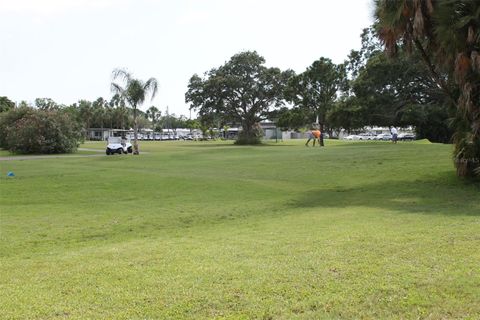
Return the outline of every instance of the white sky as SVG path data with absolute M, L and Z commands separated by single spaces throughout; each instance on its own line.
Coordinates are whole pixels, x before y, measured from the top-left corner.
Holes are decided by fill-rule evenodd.
M 337 63 L 342 62 L 351 50 L 360 48 L 360 31 L 372 23 L 372 0 L 129 0 L 0 0 L 0 96 L 6 96 L 15 101 L 25 100 L 31 102 L 38 97 L 48 97 L 59 103 L 70 104 L 81 99 L 94 100 L 99 97 L 110 98 L 111 71 L 115 68 L 126 68 L 136 77 L 145 80 L 152 76 L 158 79 L 160 86 L 158 94 L 154 101 L 145 103 L 140 109 L 146 110 L 149 106 L 154 105 L 164 112 L 168 104 L 170 113 L 189 115 L 188 107 L 183 100 L 189 78 L 195 73 L 202 75 L 205 71 L 221 65 L 237 52 L 248 50 L 255 50 L 266 59 L 267 65 L 302 72 L 315 60 L 322 56 L 330 58 Z

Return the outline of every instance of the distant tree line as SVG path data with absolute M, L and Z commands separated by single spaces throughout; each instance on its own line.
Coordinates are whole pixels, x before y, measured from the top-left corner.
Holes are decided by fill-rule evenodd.
M 0 97 L 0 147 L 15 153 L 63 153 L 74 152 L 81 141 L 89 139 L 87 132 L 89 128 L 112 129 L 123 129 L 127 130 L 134 127 L 134 117 L 132 108 L 116 93 L 109 101 L 101 97 L 93 101 L 81 100 L 70 105 L 60 104 L 49 98 L 36 98 L 33 104 L 22 101 L 17 105 L 6 96 Z M 174 114 L 164 114 L 152 105 L 146 112 L 138 110 L 138 129 L 150 128 L 159 133 L 163 129 L 170 129 L 174 131 L 178 128 L 200 128 L 198 121 L 188 119 L 184 116 L 178 116 Z

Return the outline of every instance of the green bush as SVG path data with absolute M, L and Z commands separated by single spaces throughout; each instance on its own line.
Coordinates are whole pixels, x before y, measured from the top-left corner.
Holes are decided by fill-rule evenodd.
M 66 153 L 75 152 L 82 137 L 80 125 L 67 114 L 61 111 L 46 111 L 25 107 L 11 110 L 0 115 L 0 147 L 15 153 L 32 154 L 30 153 L 41 154 Z

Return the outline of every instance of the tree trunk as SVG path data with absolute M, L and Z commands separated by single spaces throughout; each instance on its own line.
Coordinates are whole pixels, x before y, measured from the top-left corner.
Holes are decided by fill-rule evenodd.
M 236 142 L 236 144 L 244 145 L 247 144 L 259 144 L 260 142 L 260 137 L 258 135 L 257 129 L 255 127 L 257 122 L 253 119 L 246 119 L 242 124 L 242 131 L 240 132 Z
M 326 118 L 322 115 L 319 115 L 319 120 L 320 128 L 319 128 L 321 133 L 320 138 L 320 146 L 323 147 L 324 147 L 324 118 Z
M 135 105 L 133 110 L 134 114 L 134 138 L 133 149 L 134 147 L 133 154 L 135 155 L 139 155 L 138 138 L 138 133 L 137 114 L 137 110 Z
M 324 145 L 324 126 L 323 122 L 321 123 L 320 124 L 320 133 L 321 131 L 320 140 L 320 146 L 323 147 Z

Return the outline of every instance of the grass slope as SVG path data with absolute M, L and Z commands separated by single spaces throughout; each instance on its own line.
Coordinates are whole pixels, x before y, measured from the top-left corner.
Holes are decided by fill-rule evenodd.
M 455 179 L 449 146 L 417 143 L 353 143 L 329 142 L 326 148 L 304 148 L 302 140 L 256 147 L 241 147 L 215 142 L 141 143 L 141 149 L 150 152 L 137 156 L 114 156 L 1 162 L 0 193 L 0 309 L 5 319 L 75 319 L 98 318 L 133 319 L 224 319 L 302 319 L 383 318 L 476 319 L 480 317 L 480 186 Z M 83 147 L 104 149 L 103 143 L 89 143 Z M 13 170 L 17 176 L 12 179 L 4 175 Z

